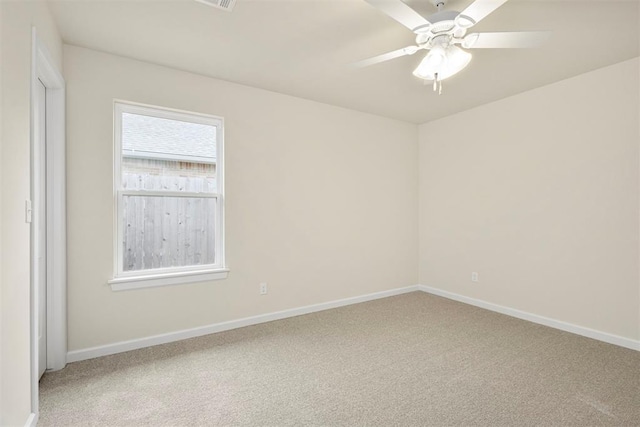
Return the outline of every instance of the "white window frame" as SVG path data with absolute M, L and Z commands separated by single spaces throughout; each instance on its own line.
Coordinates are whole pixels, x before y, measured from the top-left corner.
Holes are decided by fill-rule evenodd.
M 224 120 L 220 117 L 118 100 L 114 100 L 114 193 L 114 278 L 108 282 L 113 290 L 123 290 L 216 280 L 226 278 L 228 273 L 225 262 L 224 222 Z M 127 113 L 200 124 L 216 126 L 216 173 L 217 193 L 201 193 L 155 190 L 155 191 L 122 189 L 122 113 Z M 124 236 L 123 205 L 123 196 L 160 196 L 194 198 L 217 198 L 215 241 L 216 264 L 174 267 L 132 271 L 123 271 L 123 242 Z

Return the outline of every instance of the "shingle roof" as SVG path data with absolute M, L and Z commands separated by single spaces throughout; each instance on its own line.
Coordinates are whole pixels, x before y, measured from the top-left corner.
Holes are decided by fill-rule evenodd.
M 122 150 L 130 153 L 134 152 L 142 157 L 147 153 L 153 158 L 153 154 L 174 155 L 181 157 L 196 157 L 210 159 L 214 161 L 216 157 L 216 130 L 214 126 L 153 117 L 128 113 L 122 113 Z

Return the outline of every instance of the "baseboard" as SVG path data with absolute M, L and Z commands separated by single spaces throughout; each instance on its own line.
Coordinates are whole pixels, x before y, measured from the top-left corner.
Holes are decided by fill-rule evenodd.
M 421 291 L 482 308 L 532 322 L 605 342 L 634 350 L 640 351 L 640 341 L 630 339 L 530 313 L 423 285 L 414 285 L 370 294 L 280 311 L 179 331 L 78 350 L 68 352 L 67 357 L 68 363 L 100 357 L 201 336 L 292 317 L 403 294 L 416 291 Z
M 302 315 L 364 302 L 417 291 L 419 290 L 418 285 L 406 287 L 327 302 L 255 316 L 184 330 L 110 344 L 67 352 L 67 362 L 70 363 L 124 352 L 206 335 L 253 325 Z
M 492 311 L 507 315 L 557 329 L 616 345 L 635 350 L 640 351 L 640 341 L 635 340 L 603 332 L 542 316 L 488 302 L 423 285 L 417 285 L 418 289 L 425 292 Z

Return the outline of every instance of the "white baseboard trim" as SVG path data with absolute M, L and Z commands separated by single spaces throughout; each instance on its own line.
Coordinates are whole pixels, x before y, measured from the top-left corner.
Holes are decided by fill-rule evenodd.
M 28 416 L 27 420 L 25 424 L 25 427 L 35 427 L 37 424 L 38 418 L 38 414 L 34 413 L 30 413 L 29 418 Z
M 365 295 L 264 314 L 205 326 L 105 345 L 67 352 L 67 363 L 75 362 L 94 358 L 187 339 L 292 317 L 369 301 L 417 291 L 421 291 L 532 322 L 634 350 L 640 351 L 640 341 L 634 340 L 526 312 L 423 285 L 414 285 Z M 37 420 L 36 415 L 32 413 L 25 426 L 35 425 L 30 423 Z
M 619 346 L 635 350 L 640 351 L 640 341 L 635 340 L 599 331 L 565 322 L 515 309 L 446 291 L 424 285 L 417 285 L 418 289 L 424 292 L 482 308 L 528 321 L 561 330 Z
M 67 363 L 75 362 L 119 353 L 196 337 L 282 319 L 345 306 L 408 293 L 420 290 L 418 285 L 406 287 L 338 300 L 270 313 L 184 330 L 105 345 L 67 352 Z

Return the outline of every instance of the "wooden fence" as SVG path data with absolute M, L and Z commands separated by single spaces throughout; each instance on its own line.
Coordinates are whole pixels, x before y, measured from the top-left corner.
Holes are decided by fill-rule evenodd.
M 217 199 L 212 198 L 124 195 L 123 200 L 124 230 L 123 253 L 123 271 L 132 271 L 159 268 L 211 264 L 215 263 L 215 237 L 216 207 Z M 215 178 L 211 176 L 186 176 L 156 175 L 127 170 L 123 175 L 123 188 L 130 189 L 162 190 L 192 192 L 215 192 Z

